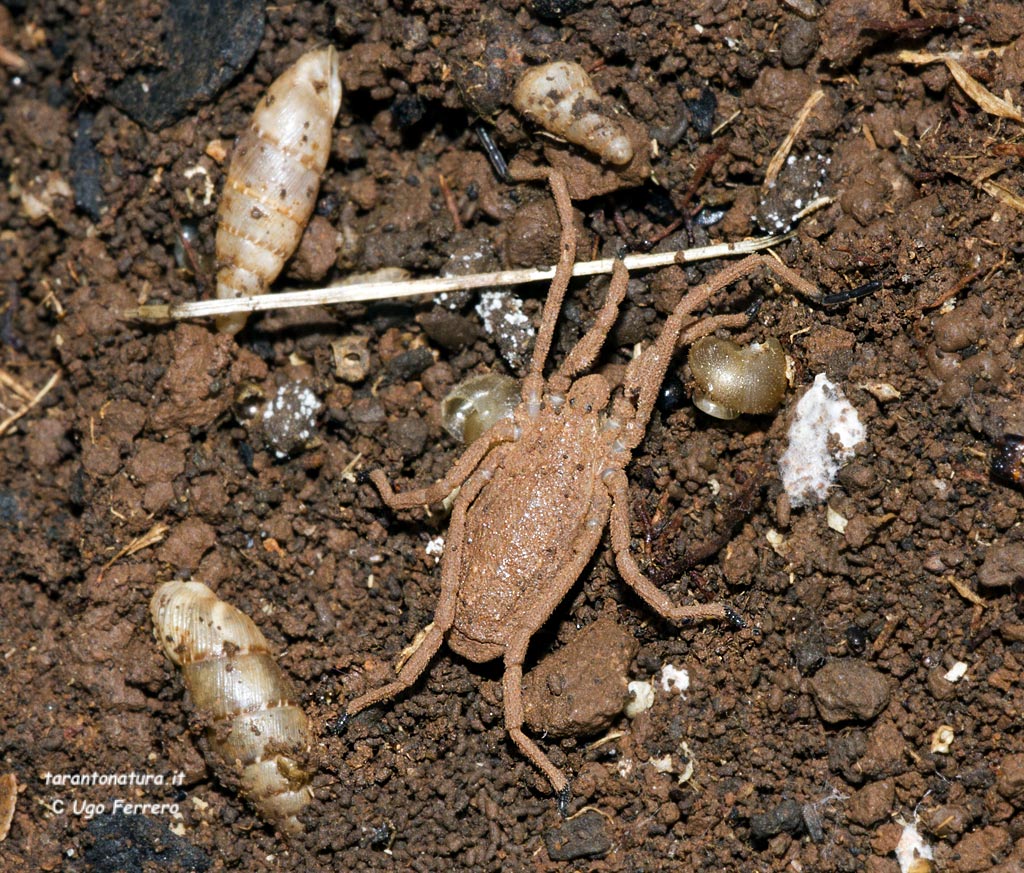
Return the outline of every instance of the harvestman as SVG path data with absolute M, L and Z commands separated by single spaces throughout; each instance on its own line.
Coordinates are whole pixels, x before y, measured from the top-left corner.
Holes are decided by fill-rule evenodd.
M 416 682 L 446 638 L 451 650 L 476 663 L 504 658 L 503 692 L 506 728 L 520 751 L 549 779 L 564 812 L 569 800 L 569 779 L 523 731 L 522 668 L 528 645 L 590 561 L 608 526 L 618 569 L 626 583 L 658 614 L 671 621 L 739 618 L 724 603 L 676 605 L 645 576 L 630 553 L 629 497 L 625 468 L 644 437 L 660 386 L 676 349 L 718 329 L 741 326 L 749 320 L 744 313 L 700 318 L 693 316 L 725 287 L 763 266 L 807 296 L 816 297 L 816 288 L 794 271 L 765 255 L 751 255 L 725 268 L 683 296 L 655 342 L 633 358 L 626 369 L 623 388 L 612 400 L 612 387 L 602 374 L 583 375 L 601 350 L 627 290 L 628 272 L 621 262 L 616 264 L 606 299 L 593 324 L 547 381 L 543 371 L 575 259 L 576 237 L 565 178 L 551 170 L 520 172 L 518 181 L 549 180 L 561 222 L 560 257 L 544 309 L 520 403 L 511 418 L 501 421 L 471 444 L 445 478 L 428 487 L 396 494 L 381 469 L 369 474 L 389 509 L 407 510 L 439 503 L 458 486 L 441 566 L 441 592 L 432 623 L 393 681 L 349 702 L 342 722 L 368 707 L 395 697 Z

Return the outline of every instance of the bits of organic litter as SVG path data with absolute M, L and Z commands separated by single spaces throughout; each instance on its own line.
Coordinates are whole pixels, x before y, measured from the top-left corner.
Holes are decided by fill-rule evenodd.
M 623 711 L 628 718 L 632 719 L 653 706 L 655 698 L 654 686 L 648 681 L 632 681 L 627 684 L 627 689 L 631 697 L 625 706 Z
M 965 676 L 968 669 L 968 664 L 962 661 L 956 661 L 944 676 L 945 680 L 951 683 L 956 683 Z
M 687 670 L 678 668 L 670 664 L 666 664 L 662 667 L 661 676 L 661 685 L 662 689 L 666 694 L 677 693 L 681 694 L 688 690 L 690 685 L 690 678 Z
M 817 198 L 824 184 L 831 159 L 820 155 L 806 155 L 801 158 L 789 154 L 780 175 L 768 188 L 758 205 L 753 217 L 757 225 L 773 233 L 785 232 L 791 229 L 806 206 Z
M 932 736 L 930 749 L 933 754 L 949 754 L 951 745 L 955 737 L 955 732 L 952 726 L 946 725 L 940 725 L 934 732 Z
M 494 339 L 503 358 L 514 369 L 522 369 L 528 358 L 528 352 L 536 332 L 522 309 L 522 299 L 507 291 L 500 290 L 484 292 L 475 308 L 476 312 L 481 319 L 485 332 Z
M 826 519 L 829 528 L 841 534 L 845 533 L 848 523 L 848 519 L 835 510 L 831 506 L 827 506 L 826 511 Z
M 933 850 L 923 839 L 917 829 L 915 823 L 904 823 L 903 831 L 895 850 L 895 854 L 900 867 L 901 873 L 919 873 L 930 868 L 926 862 L 934 858 Z
M 429 541 L 425 547 L 425 554 L 434 558 L 435 564 L 439 562 L 440 558 L 443 553 L 444 547 L 444 537 L 439 535 Z
M 854 457 L 856 446 L 866 439 L 866 430 L 860 421 L 856 410 L 846 399 L 841 390 L 822 373 L 817 375 L 811 387 L 797 404 L 795 415 L 789 430 L 789 445 L 779 462 L 780 475 L 792 507 L 814 505 L 824 500 L 842 466 Z

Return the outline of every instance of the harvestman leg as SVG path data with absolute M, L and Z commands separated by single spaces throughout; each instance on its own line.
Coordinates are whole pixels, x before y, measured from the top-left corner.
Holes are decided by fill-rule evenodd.
M 691 619 L 701 620 L 718 619 L 737 620 L 735 614 L 723 603 L 681 605 L 673 603 L 671 599 L 644 575 L 630 553 L 630 528 L 628 486 L 628 480 L 624 471 L 615 471 L 607 484 L 612 500 L 610 527 L 612 545 L 619 571 L 625 581 L 645 602 L 661 616 L 675 622 Z
M 448 473 L 432 485 L 406 492 L 395 492 L 382 469 L 376 469 L 369 474 L 369 479 L 377 488 L 384 503 L 392 510 L 404 510 L 435 504 L 443 500 L 466 480 L 492 449 L 501 443 L 515 441 L 514 423 L 507 419 L 497 423 L 472 443 Z
M 663 379 L 677 347 L 683 342 L 688 343 L 719 328 L 746 324 L 748 319 L 745 314 L 723 315 L 703 319 L 687 324 L 693 313 L 706 305 L 718 293 L 736 281 L 762 268 L 773 274 L 778 280 L 789 285 L 805 296 L 816 298 L 818 294 L 816 287 L 793 270 L 770 256 L 755 254 L 722 268 L 703 283 L 685 294 L 667 320 L 657 340 L 629 364 L 626 377 L 627 387 L 639 391 L 635 414 L 623 441 L 631 449 L 636 448 L 643 439 Z
M 587 535 L 575 547 L 573 556 L 561 569 L 544 594 L 544 600 L 534 605 L 534 613 L 541 619 L 530 621 L 518 629 L 507 645 L 504 656 L 503 695 L 506 728 L 510 737 L 525 757 L 546 776 L 558 797 L 559 810 L 565 814 L 569 800 L 569 781 L 562 771 L 554 765 L 533 739 L 526 735 L 522 728 L 524 717 L 522 698 L 523 665 L 530 641 L 580 576 L 599 545 L 610 512 L 610 502 L 606 493 L 600 489 L 595 493 L 584 529 Z
M 627 291 L 629 274 L 623 262 L 617 260 L 613 266 L 612 278 L 604 301 L 592 325 L 571 350 L 550 380 L 553 390 L 567 390 L 571 379 L 576 375 L 589 367 L 600 352 L 619 314 L 619 309 Z
M 455 551 L 445 562 L 441 582 L 441 589 L 433 621 L 419 645 L 402 666 L 395 680 L 379 688 L 370 691 L 351 701 L 346 708 L 346 717 L 350 717 L 369 707 L 397 696 L 415 683 L 438 651 L 453 623 L 458 595 L 458 582 L 461 565 L 461 550 L 467 508 L 486 484 L 505 454 L 499 449 L 472 476 L 455 503 L 449 527 L 448 542 Z M 417 500 L 410 505 L 421 506 L 423 501 Z M 432 490 L 428 487 L 419 493 Z M 448 495 L 449 489 L 441 496 Z M 476 442 L 486 442 L 481 438 Z

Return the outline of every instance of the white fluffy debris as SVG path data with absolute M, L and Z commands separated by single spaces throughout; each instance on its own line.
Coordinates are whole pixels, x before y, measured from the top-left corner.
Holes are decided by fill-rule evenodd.
M 922 869 L 921 860 L 932 860 L 934 855 L 933 850 L 922 838 L 914 823 L 906 823 L 904 827 L 899 841 L 895 850 L 896 857 L 900 867 L 901 873 L 915 873 Z
M 812 385 L 797 404 L 795 415 L 789 430 L 789 445 L 779 462 L 780 475 L 792 507 L 814 505 L 824 500 L 838 472 L 855 455 L 855 447 L 866 439 L 866 430 L 860 421 L 856 410 L 846 399 L 841 390 L 822 373 L 817 375 Z
M 661 685 L 662 689 L 666 694 L 670 694 L 674 692 L 681 694 L 688 690 L 690 685 L 690 678 L 687 670 L 678 668 L 671 664 L 666 664 L 662 666 L 661 677 Z
M 436 565 L 443 554 L 445 542 L 444 537 L 440 535 L 430 540 L 429 540 L 425 547 L 425 554 L 433 557 Z

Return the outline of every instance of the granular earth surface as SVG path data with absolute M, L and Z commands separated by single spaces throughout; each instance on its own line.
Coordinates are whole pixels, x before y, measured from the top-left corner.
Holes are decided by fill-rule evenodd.
M 940 871 L 1024 871 L 1024 738 L 1022 732 L 1024 501 L 1008 435 L 1023 434 L 1022 345 L 1024 6 L 1012 1 L 708 0 L 687 4 L 622 0 L 255 4 L 101 3 L 46 0 L 0 6 L 0 710 L 0 813 L 15 807 L 0 853 L 2 870 L 518 870 L 897 871 L 914 836 Z M 360 474 L 381 467 L 404 489 L 440 479 L 464 450 L 441 428 L 440 402 L 455 383 L 486 371 L 522 376 L 546 288 L 536 284 L 501 295 L 387 301 L 259 315 L 235 338 L 202 321 L 150 325 L 121 317 L 132 306 L 210 297 L 217 204 L 233 142 L 269 83 L 303 52 L 329 42 L 338 48 L 345 94 L 314 216 L 278 287 L 317 286 L 388 267 L 419 277 L 554 263 L 558 222 L 544 186 L 505 184 L 488 161 L 478 130 L 509 160 L 560 167 L 573 186 L 581 259 L 622 255 L 654 239 L 659 252 L 777 232 L 814 197 L 829 197 L 775 253 L 822 292 L 807 300 L 756 274 L 722 293 L 712 309 L 753 314 L 731 337 L 742 344 L 777 337 L 793 361 L 794 385 L 778 413 L 716 421 L 690 406 L 684 354 L 631 465 L 633 555 L 675 602 L 728 601 L 745 623 L 675 626 L 658 618 L 620 579 L 606 541 L 530 648 L 529 729 L 574 787 L 567 818 L 504 731 L 500 663 L 473 665 L 443 649 L 410 692 L 333 730 L 346 701 L 383 683 L 435 610 L 444 516 L 390 512 Z M 197 578 L 257 621 L 312 719 L 315 796 L 298 837 L 278 835 L 204 763 L 201 727 L 177 672 L 154 642 L 148 600 L 170 578 Z M 529 64 L 576 60 L 639 147 L 641 171 L 619 172 L 539 130 L 511 109 L 510 90 Z M 868 434 L 821 504 L 793 507 L 777 472 L 798 397 L 822 372 L 845 393 Z M 620 317 L 596 366 L 612 379 L 653 338 L 683 291 L 723 266 L 714 262 L 634 274 Z M 560 362 L 594 318 L 608 284 L 602 277 L 572 283 L 552 358 Z M 623 712 L 626 682 L 646 683 L 650 706 Z M 264 418 L 260 402 L 284 387 L 277 409 L 307 420 Z M 779 149 L 789 156 L 772 187 L 764 182 Z M 94 772 L 143 784 L 80 784 Z

